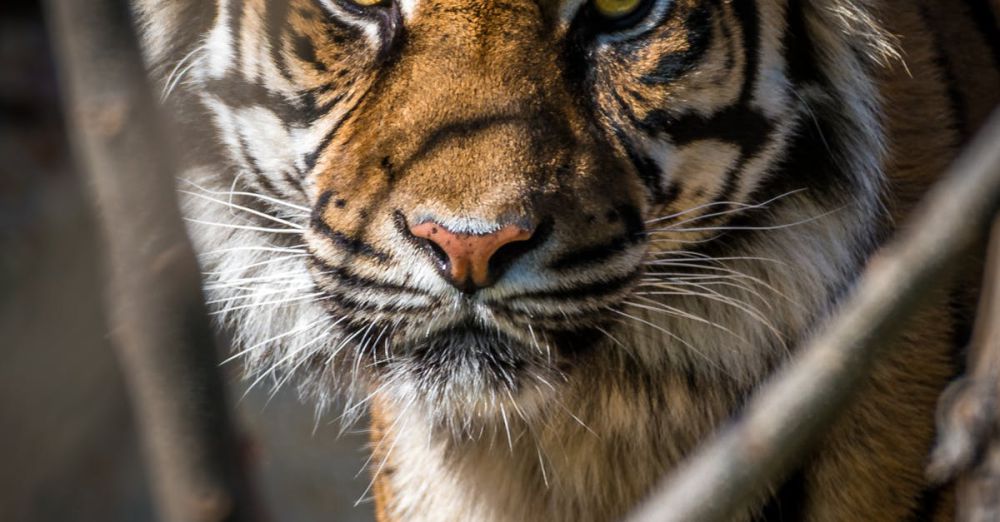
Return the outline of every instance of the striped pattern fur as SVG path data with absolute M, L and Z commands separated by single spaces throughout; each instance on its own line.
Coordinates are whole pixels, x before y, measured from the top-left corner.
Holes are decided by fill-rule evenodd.
M 832 310 L 873 255 L 985 118 L 1000 97 L 997 23 L 984 0 L 638 0 L 629 16 L 608 19 L 593 0 L 387 0 L 371 5 L 350 0 L 132 0 L 147 60 L 184 151 L 183 201 L 206 276 L 206 291 L 220 326 L 229 330 L 252 386 L 296 384 L 323 409 L 338 396 L 347 397 L 346 423 L 371 413 L 373 488 L 379 520 L 599 521 L 619 519 L 666 472 L 739 409 L 744 400 Z M 853 406 L 799 470 L 739 520 L 882 521 L 951 520 L 950 492 L 931 488 L 922 477 L 938 394 L 959 369 L 955 357 L 971 286 L 960 279 L 921 312 Z M 505 253 L 502 276 L 473 294 L 451 287 L 435 264 L 437 254 L 408 230 L 427 221 L 471 238 L 516 225 L 535 234 Z

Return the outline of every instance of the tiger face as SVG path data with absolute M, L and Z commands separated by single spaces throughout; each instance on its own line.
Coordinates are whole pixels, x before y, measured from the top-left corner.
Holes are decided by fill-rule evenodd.
M 363 396 L 375 391 L 401 403 L 419 403 L 443 422 L 489 419 L 514 408 L 528 417 L 599 370 L 622 364 L 650 370 L 680 364 L 693 373 L 721 373 L 746 386 L 778 357 L 853 264 L 858 253 L 823 243 L 823 236 L 851 237 L 870 221 L 877 190 L 855 191 L 852 210 L 809 229 L 808 221 L 845 203 L 835 186 L 877 186 L 857 157 L 840 157 L 852 173 L 823 179 L 825 163 L 797 172 L 796 147 L 816 146 L 809 113 L 854 78 L 820 78 L 796 61 L 790 26 L 809 18 L 783 1 L 631 0 L 546 1 L 528 0 L 219 0 L 204 33 L 164 71 L 167 100 L 210 120 L 195 140 L 185 206 L 206 268 L 210 300 L 223 320 L 234 325 L 240 352 L 260 376 L 303 374 L 306 381 L 344 386 Z M 824 259 L 795 277 L 778 265 L 735 266 L 763 252 L 782 261 Z M 869 114 L 874 100 L 852 99 L 856 112 L 841 116 L 857 128 L 877 128 Z M 810 230 L 804 243 L 775 232 L 762 239 L 752 231 L 795 225 Z M 824 141 L 834 154 L 841 143 L 831 135 Z

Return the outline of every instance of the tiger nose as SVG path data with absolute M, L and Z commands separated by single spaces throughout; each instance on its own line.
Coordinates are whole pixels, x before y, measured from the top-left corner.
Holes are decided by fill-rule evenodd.
M 481 234 L 456 233 L 439 224 L 432 222 L 426 222 L 409 228 L 410 233 L 416 238 L 425 241 L 429 252 L 437 263 L 439 270 L 448 282 L 463 292 L 470 293 L 493 284 L 513 260 L 526 252 L 531 246 L 528 241 L 534 235 L 534 229 L 526 229 L 516 225 L 504 226 L 493 232 Z

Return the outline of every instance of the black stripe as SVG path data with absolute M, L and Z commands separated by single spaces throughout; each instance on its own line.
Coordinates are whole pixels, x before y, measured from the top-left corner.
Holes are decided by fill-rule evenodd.
M 740 157 L 736 166 L 727 171 L 721 192 L 716 196 L 715 201 L 729 200 L 738 186 L 736 182 L 747 161 L 757 155 L 770 140 L 776 124 L 751 107 L 758 76 L 760 45 L 760 35 L 757 9 L 753 2 L 737 2 L 732 4 L 736 16 L 741 22 L 743 29 L 743 43 L 745 58 L 745 75 L 739 101 L 707 117 L 694 111 L 676 117 L 661 109 L 652 111 L 644 118 L 636 123 L 639 128 L 648 134 L 667 133 L 675 145 L 682 146 L 697 141 L 710 139 L 724 141 L 737 145 L 740 149 Z M 637 169 L 643 165 L 640 155 Z
M 388 261 L 391 256 L 387 253 L 379 250 L 370 244 L 363 241 L 362 239 L 351 237 L 342 232 L 334 230 L 323 220 L 322 215 L 321 207 L 316 206 L 310 224 L 312 230 L 320 233 L 338 247 L 353 255 L 372 258 L 380 262 Z
M 651 202 L 655 205 L 664 205 L 668 203 L 667 193 L 663 186 L 663 172 L 659 165 L 649 156 L 638 151 L 635 146 L 622 130 L 616 127 L 613 131 L 624 149 L 629 160 L 636 170 L 638 176 L 650 193 Z
M 661 57 L 653 71 L 640 77 L 640 82 L 649 85 L 658 85 L 671 83 L 681 75 L 691 70 L 697 61 L 701 59 L 711 44 L 711 6 L 706 4 L 695 8 L 688 14 L 685 23 L 687 31 L 687 49 L 680 52 L 668 53 Z
M 737 179 L 749 161 L 770 141 L 775 125 L 761 113 L 751 108 L 751 104 L 759 75 L 760 57 L 760 24 L 756 2 L 732 2 L 731 6 L 742 25 L 745 62 L 745 76 L 739 102 L 707 118 L 694 114 L 678 119 L 674 128 L 669 131 L 679 145 L 690 141 L 712 137 L 738 144 L 740 148 L 740 157 L 736 165 L 726 173 L 720 193 L 713 199 L 713 203 L 730 201 L 738 186 Z
M 806 508 L 808 501 L 808 489 L 806 485 L 806 477 L 804 471 L 800 468 L 790 475 L 776 492 L 768 499 L 762 508 L 753 518 L 753 522 L 798 522 L 806 520 Z
M 266 193 L 276 197 L 280 197 L 285 196 L 283 192 L 278 190 L 271 182 L 271 181 L 264 173 L 257 163 L 255 158 L 250 154 L 246 139 L 242 132 L 237 131 L 240 150 L 239 151 L 246 165 L 254 176 L 253 181 Z
M 290 2 L 284 1 L 270 1 L 265 3 L 265 19 L 266 37 L 269 43 L 269 48 L 271 59 L 282 76 L 286 81 L 291 81 L 291 75 L 288 68 L 283 51 L 283 45 L 284 39 L 288 25 L 288 17 Z
M 642 266 L 638 266 L 633 272 L 625 275 L 574 287 L 561 289 L 532 291 L 506 297 L 505 300 L 511 301 L 518 299 L 546 298 L 556 300 L 563 300 L 593 298 L 597 298 L 617 293 L 630 286 L 640 277 L 644 271 Z
M 227 6 L 227 10 L 230 18 L 229 23 L 231 38 L 233 57 L 233 63 L 237 65 L 238 76 L 242 79 L 242 71 L 238 69 L 242 61 L 242 23 L 245 9 L 243 0 L 232 0 Z
M 490 114 L 452 121 L 441 125 L 428 132 L 417 149 L 400 164 L 397 170 L 400 173 L 405 173 L 415 164 L 430 154 L 436 149 L 450 141 L 456 140 L 469 141 L 473 135 L 500 125 L 513 124 L 520 124 L 529 129 L 532 125 L 532 121 L 527 115 L 514 113 L 510 114 L 500 113 L 496 114 Z
M 197 46 L 203 43 L 204 36 L 211 30 L 215 15 L 215 3 L 202 0 L 174 0 L 171 6 L 172 15 L 173 19 L 184 23 L 175 24 L 169 40 L 164 49 L 156 49 L 160 52 L 167 51 L 166 58 L 156 65 L 160 72 L 168 75 L 180 60 L 189 53 Z M 6 2 L 5 5 L 20 5 L 20 2 Z M 27 5 L 32 5 L 35 3 L 30 1 Z
M 911 522 L 930 522 L 934 520 L 941 503 L 942 497 L 942 488 L 936 487 L 927 487 L 918 498 L 917 507 L 915 511 L 911 513 L 907 520 Z
M 744 155 L 752 157 L 758 153 L 769 140 L 775 124 L 759 112 L 751 108 L 748 103 L 741 102 L 735 105 L 729 106 L 709 116 L 705 116 L 694 111 L 675 117 L 662 110 L 653 111 L 640 122 L 640 128 L 649 133 L 664 132 L 671 136 L 673 144 L 680 146 L 703 140 L 716 140 L 725 141 L 738 145 Z
M 354 112 L 360 107 L 363 99 L 369 91 L 366 92 L 354 105 L 350 107 L 334 125 L 324 136 L 318 146 L 304 158 L 307 172 L 312 171 L 315 167 L 320 155 L 328 147 L 341 127 L 352 117 Z M 341 100 L 338 98 L 338 102 Z
M 748 1 L 739 1 L 730 4 L 736 16 L 742 23 L 745 57 L 745 78 L 740 100 L 743 105 L 751 101 L 759 72 L 758 71 L 760 59 L 760 31 L 758 14 L 756 2 Z
M 577 328 L 594 326 L 597 321 L 607 322 L 614 318 L 608 318 L 607 305 L 602 305 L 600 309 L 590 308 L 572 312 L 556 311 L 549 313 L 538 313 L 536 309 L 531 311 L 519 309 L 502 302 L 488 302 L 492 314 L 516 325 L 530 323 L 536 336 L 540 334 L 571 330 Z
M 925 4 L 920 4 L 918 8 L 922 21 L 930 35 L 930 43 L 934 52 L 934 62 L 943 74 L 952 117 L 948 127 L 957 132 L 962 142 L 969 138 L 969 132 L 967 115 L 968 111 L 965 100 L 958 87 L 959 82 L 942 40 L 942 36 L 937 29 L 937 25 L 932 22 L 930 14 Z M 952 142 L 953 146 L 958 145 Z
M 211 79 L 201 82 L 205 91 L 218 96 L 228 108 L 235 110 L 245 108 L 265 108 L 277 116 L 287 131 L 289 125 L 296 124 L 304 126 L 309 122 L 304 106 L 299 99 L 289 99 L 259 84 L 247 82 L 240 78 L 229 77 L 222 79 Z
M 379 251 L 371 245 L 358 238 L 353 238 L 342 232 L 333 230 L 325 221 L 323 217 L 333 195 L 333 191 L 326 191 L 320 195 L 314 206 L 310 223 L 312 229 L 319 232 L 329 239 L 336 245 L 352 254 L 370 257 L 382 262 L 387 261 L 390 257 L 387 253 Z
M 860 128 L 843 112 L 845 103 L 838 95 L 826 73 L 820 66 L 823 61 L 818 47 L 811 37 L 808 27 L 803 2 L 790 2 L 788 14 L 788 27 L 784 35 L 785 59 L 793 89 L 818 91 L 830 95 L 817 98 L 801 109 L 805 114 L 791 134 L 791 141 L 774 173 L 751 194 L 751 199 L 764 200 L 775 195 L 806 189 L 809 198 L 829 204 L 831 208 L 850 200 L 850 194 L 857 194 L 856 172 L 843 166 L 843 158 L 849 158 L 852 136 L 865 134 L 865 130 Z M 885 232 L 882 226 L 875 226 L 873 230 Z M 856 247 L 863 249 L 867 246 L 860 243 Z
M 306 262 L 313 268 L 319 272 L 315 275 L 320 278 L 330 278 L 335 280 L 339 286 L 347 287 L 353 290 L 374 290 L 397 294 L 408 294 L 412 296 L 427 298 L 433 298 L 432 294 L 424 290 L 399 284 L 383 282 L 353 273 L 344 267 L 332 265 L 310 250 L 310 256 Z
M 614 211 L 614 217 L 623 220 L 624 230 L 622 234 L 598 245 L 592 245 L 563 253 L 547 265 L 550 269 L 558 271 L 576 270 L 586 266 L 603 263 L 609 259 L 625 252 L 631 247 L 644 243 L 647 236 L 642 218 L 638 209 L 631 205 L 623 205 Z
M 557 271 L 577 270 L 587 266 L 603 263 L 612 258 L 623 253 L 636 244 L 635 239 L 626 235 L 621 235 L 601 244 L 589 246 L 563 253 L 547 266 L 551 269 Z
M 978 31 L 986 41 L 986 45 L 990 48 L 994 64 L 1000 70 L 1000 27 L 997 23 L 997 17 L 989 3 L 985 0 L 964 0 L 970 15 Z
M 428 313 L 433 313 L 434 308 L 440 304 L 435 302 L 425 305 L 414 305 L 404 306 L 397 303 L 385 304 L 378 304 L 359 299 L 360 293 L 356 291 L 320 288 L 325 296 L 324 302 L 328 311 L 332 309 L 338 309 L 343 312 L 355 314 L 362 313 L 366 315 L 376 313 L 406 315 L 425 317 Z M 400 320 L 406 319 L 400 316 Z M 367 320 L 368 316 L 363 318 Z

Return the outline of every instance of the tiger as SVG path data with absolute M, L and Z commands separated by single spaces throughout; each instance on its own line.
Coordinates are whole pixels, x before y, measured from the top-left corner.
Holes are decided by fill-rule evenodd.
M 738 417 L 745 402 L 849 296 L 861 273 L 988 116 L 1000 97 L 997 18 L 982 0 L 130 0 L 146 64 L 179 151 L 181 204 L 205 277 L 206 300 L 246 371 L 249 385 L 293 386 L 322 413 L 343 403 L 345 422 L 369 422 L 371 491 L 379 521 L 604 521 L 622 518 L 715 431 Z M 959 374 L 976 268 L 969 268 L 922 306 L 863 383 L 857 398 L 797 467 L 735 520 L 874 521 L 953 520 L 952 490 L 925 479 L 938 395 Z

